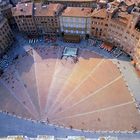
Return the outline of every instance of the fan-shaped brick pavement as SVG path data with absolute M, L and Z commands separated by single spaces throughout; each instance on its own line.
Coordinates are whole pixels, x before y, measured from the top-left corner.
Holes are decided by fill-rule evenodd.
M 55 124 L 77 129 L 84 130 L 98 131 L 99 130 L 106 131 L 117 130 L 140 130 L 140 115 L 136 107 L 126 84 L 120 71 L 116 65 L 112 63 L 109 59 L 102 57 L 96 53 L 80 49 L 78 53 L 78 61 L 79 62 L 75 63 L 72 57 L 62 58 L 64 47 L 45 47 L 44 48 L 38 47 L 31 50 L 19 57 L 19 59 L 15 60 L 13 64 L 6 69 L 4 73 L 0 78 L 0 109 L 11 113 L 24 118 L 31 118 L 37 120 L 42 120 L 52 124 Z

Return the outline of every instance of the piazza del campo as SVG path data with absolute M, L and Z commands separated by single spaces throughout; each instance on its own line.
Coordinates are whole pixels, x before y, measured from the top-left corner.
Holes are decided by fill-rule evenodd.
M 48 0 L 0 0 L 0 140 L 140 140 L 140 0 Z

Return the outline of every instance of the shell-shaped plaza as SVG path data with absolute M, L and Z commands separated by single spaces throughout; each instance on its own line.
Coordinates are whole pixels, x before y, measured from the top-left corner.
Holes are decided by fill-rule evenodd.
M 96 131 L 125 131 L 140 130 L 140 115 L 138 110 L 136 107 L 134 99 L 121 71 L 118 66 L 109 59 L 102 56 L 92 51 L 86 50 L 79 48 L 77 52 L 77 60 L 73 57 L 63 56 L 65 47 L 61 46 L 51 46 L 49 47 L 35 47 L 21 55 L 6 69 L 0 78 L 0 110 L 10 113 L 25 119 L 31 119 L 69 128 L 73 129 Z

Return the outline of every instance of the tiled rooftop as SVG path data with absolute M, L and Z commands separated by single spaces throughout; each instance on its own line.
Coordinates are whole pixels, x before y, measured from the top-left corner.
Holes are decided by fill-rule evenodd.
M 93 12 L 92 8 L 88 8 L 74 7 L 67 7 L 62 14 L 62 16 L 66 16 L 79 17 L 90 17 L 91 16 Z
M 104 9 L 94 10 L 94 12 L 92 14 L 93 18 L 94 17 L 106 18 L 107 14 L 105 7 Z
M 55 16 L 58 12 L 61 7 L 63 7 L 63 5 L 61 4 L 51 4 L 42 6 L 42 4 L 40 3 L 35 3 L 34 11 L 34 15 L 37 16 Z
M 129 14 L 125 12 L 118 12 L 118 16 L 115 18 L 112 19 L 119 24 L 124 25 L 124 26 L 128 25 L 129 21 L 132 19 L 132 15 Z
M 21 16 L 19 15 L 24 16 L 29 16 L 27 15 L 31 16 L 33 13 L 33 2 L 29 2 L 31 3 L 19 3 L 16 5 L 17 6 L 12 9 L 13 16 Z

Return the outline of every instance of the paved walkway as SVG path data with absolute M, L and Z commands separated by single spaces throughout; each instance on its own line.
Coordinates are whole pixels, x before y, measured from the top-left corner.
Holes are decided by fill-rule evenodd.
M 68 129 L 66 129 L 49 125 L 47 125 L 30 121 L 26 120 L 20 119 L 16 117 L 11 116 L 4 113 L 0 113 L 0 137 L 1 137 L 9 135 L 22 135 L 30 137 L 37 137 L 37 135 L 53 135 L 57 137 L 75 136 L 84 136 L 88 138 L 98 138 L 102 136 L 111 136 L 118 137 L 119 140 L 139 140 L 140 136 L 140 133 L 134 133 L 130 134 L 123 132 L 125 133 L 119 134 L 121 133 L 116 134 L 112 132 L 113 133 L 106 133 L 100 132 L 96 133 L 90 132 L 85 132 Z
M 126 82 L 131 93 L 134 97 L 138 105 L 139 103 L 140 105 L 140 80 L 137 76 L 133 67 L 128 61 L 116 60 L 116 61 L 120 63 L 117 63 L 117 64 L 119 67 L 123 75 Z

